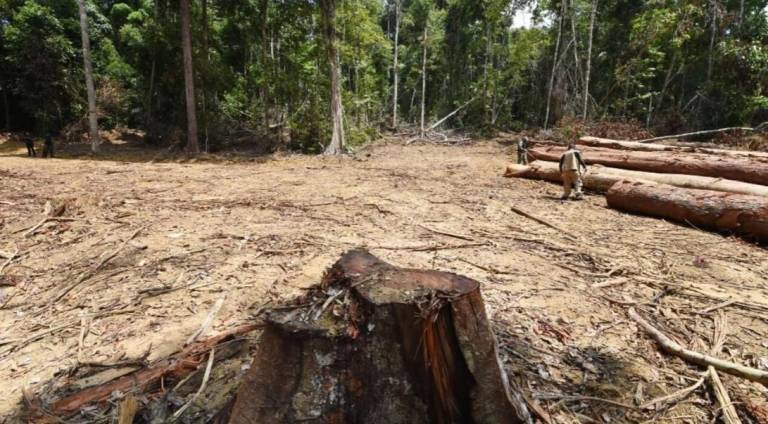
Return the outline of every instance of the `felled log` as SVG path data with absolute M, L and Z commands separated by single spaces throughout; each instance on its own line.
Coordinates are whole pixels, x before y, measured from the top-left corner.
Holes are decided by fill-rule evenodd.
M 608 139 L 588 136 L 580 138 L 578 144 L 587 146 L 608 148 L 612 149 L 657 152 L 668 151 L 675 152 L 693 152 L 717 155 L 747 157 L 768 158 L 768 152 L 762 152 L 738 150 L 717 149 L 695 146 L 677 146 L 629 141 Z
M 345 254 L 327 273 L 323 280 L 292 308 L 275 309 L 266 313 L 266 326 L 250 370 L 243 381 L 229 415 L 231 423 L 474 423 L 529 423 L 530 418 L 519 396 L 512 396 L 504 371 L 500 367 L 495 339 L 489 328 L 478 283 L 462 276 L 444 272 L 398 268 L 382 261 L 363 250 L 354 250 Z
M 666 174 L 620 169 L 596 165 L 590 167 L 583 177 L 584 186 L 588 189 L 600 192 L 606 192 L 616 182 L 624 180 L 640 181 L 666 184 L 678 187 L 746 194 L 768 197 L 768 186 L 761 185 L 731 180 L 701 176 L 676 174 Z M 518 177 L 549 181 L 559 183 L 563 182 L 557 164 L 552 162 L 535 161 L 528 165 L 509 164 L 504 175 L 508 177 Z
M 764 242 L 768 240 L 768 198 L 764 197 L 704 190 L 685 189 L 661 184 L 651 184 L 639 182 L 621 181 L 612 186 L 606 194 L 608 206 L 619 210 L 668 219 L 677 222 L 714 230 L 735 233 Z
M 610 149 L 591 147 L 582 147 L 581 151 L 587 164 L 599 164 L 610 167 L 660 173 L 668 173 L 707 176 L 747 182 L 758 184 L 768 184 L 768 158 L 749 158 L 716 156 L 698 153 L 676 152 L 667 152 L 663 154 L 656 152 L 632 151 L 622 151 Z M 561 147 L 528 149 L 530 159 L 557 162 L 565 149 Z

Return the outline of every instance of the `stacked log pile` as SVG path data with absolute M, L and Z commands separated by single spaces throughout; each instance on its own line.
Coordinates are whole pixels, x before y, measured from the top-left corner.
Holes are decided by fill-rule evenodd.
M 591 167 L 583 177 L 584 188 L 606 194 L 608 206 L 622 211 L 663 218 L 684 224 L 740 236 L 762 242 L 768 242 L 768 153 L 692 147 L 685 147 L 586 137 L 582 137 L 579 143 L 585 162 Z M 543 180 L 561 183 L 558 163 L 565 147 L 536 147 L 527 152 L 532 163 L 528 165 L 508 165 L 505 176 Z

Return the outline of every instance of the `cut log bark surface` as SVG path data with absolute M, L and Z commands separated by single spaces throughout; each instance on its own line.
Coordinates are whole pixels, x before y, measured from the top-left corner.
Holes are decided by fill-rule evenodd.
M 240 388 L 230 414 L 230 423 L 280 422 L 345 423 L 521 423 L 531 421 L 520 396 L 514 396 L 499 362 L 495 338 L 489 328 L 478 282 L 450 273 L 397 268 L 382 261 L 363 250 L 354 250 L 344 255 L 328 272 L 322 282 L 292 309 L 280 308 L 267 313 L 267 325 L 251 368 Z
M 731 232 L 764 242 L 768 241 L 768 198 L 763 197 L 703 190 L 686 189 L 660 184 L 650 184 L 639 182 L 622 181 L 615 184 L 606 194 L 607 202 L 610 207 L 624 211 L 664 218 L 677 222 L 720 231 Z
M 646 151 L 655 152 L 669 151 L 674 152 L 689 152 L 728 156 L 747 157 L 764 158 L 768 158 L 768 152 L 749 151 L 741 150 L 733 150 L 719 149 L 695 146 L 686 146 L 645 143 L 634 141 L 617 140 L 587 136 L 580 138 L 578 144 L 587 146 L 598 147 L 621 150 Z
M 660 173 L 686 174 L 728 179 L 764 185 L 768 184 L 768 158 L 749 158 L 717 156 L 699 153 L 677 152 L 666 152 L 662 155 L 658 152 L 632 151 L 622 151 L 610 149 L 591 147 L 581 147 L 583 156 L 588 165 L 597 164 L 617 168 Z M 558 162 L 565 149 L 561 147 L 528 149 L 531 160 L 540 160 L 554 162 Z
M 588 172 L 583 176 L 583 185 L 588 189 L 600 192 L 605 192 L 615 183 L 623 180 L 666 184 L 678 187 L 736 193 L 768 197 L 768 186 L 737 181 L 710 177 L 678 174 L 667 174 L 628 170 L 595 165 L 588 168 Z M 536 161 L 528 165 L 509 164 L 504 175 L 508 177 L 520 177 L 561 183 L 562 179 L 557 164 L 552 162 Z

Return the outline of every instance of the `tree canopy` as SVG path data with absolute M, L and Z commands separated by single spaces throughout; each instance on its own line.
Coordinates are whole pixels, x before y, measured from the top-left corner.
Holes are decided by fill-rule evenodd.
M 754 124 L 768 120 L 768 0 L 571 0 L 528 2 L 500 0 L 337 0 L 334 23 L 347 142 L 353 145 L 368 140 L 392 122 L 394 72 L 399 73 L 397 123 L 418 125 L 423 101 L 427 121 L 432 122 L 473 100 L 444 125 L 484 134 L 544 125 L 545 109 L 550 106 L 549 124 L 568 116 L 596 119 L 634 119 L 660 132 Z M 215 146 L 229 137 L 250 133 L 258 143 L 318 152 L 328 143 L 334 122 L 330 119 L 331 83 L 319 2 L 270 0 L 196 0 L 190 2 L 196 104 L 202 144 Z M 124 125 L 146 130 L 150 142 L 169 139 L 186 128 L 179 3 L 166 0 L 86 1 L 101 127 Z M 0 126 L 13 130 L 52 131 L 84 118 L 87 112 L 77 0 L 0 0 Z M 513 25 L 515 14 L 530 9 L 535 24 L 526 28 Z M 398 67 L 393 69 L 394 32 L 398 31 Z

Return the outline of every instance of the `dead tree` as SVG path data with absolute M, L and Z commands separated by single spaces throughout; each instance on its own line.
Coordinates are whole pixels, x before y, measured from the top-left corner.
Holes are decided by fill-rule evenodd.
M 83 56 L 84 70 L 86 82 L 88 109 L 89 133 L 91 144 L 91 151 L 97 154 L 101 142 L 98 131 L 98 121 L 96 103 L 96 96 L 93 75 L 90 47 L 90 40 L 88 32 L 88 21 L 85 0 L 78 0 Z
M 499 363 L 495 338 L 489 327 L 478 283 L 462 276 L 444 272 L 398 268 L 382 261 L 363 250 L 354 250 L 345 254 L 327 273 L 321 282 L 294 306 L 275 309 L 267 313 L 266 326 L 251 368 L 240 388 L 229 414 L 229 423 L 281 422 L 346 423 L 516 423 L 531 422 L 520 395 L 512 395 L 507 378 Z

